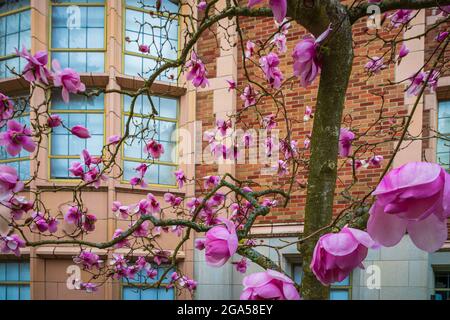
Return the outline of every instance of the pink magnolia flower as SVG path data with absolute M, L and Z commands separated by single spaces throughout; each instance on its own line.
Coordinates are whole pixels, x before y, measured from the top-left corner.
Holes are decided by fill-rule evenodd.
M 202 11 L 206 10 L 207 6 L 207 2 L 205 1 L 200 1 L 197 5 L 198 10 Z
M 85 290 L 87 293 L 91 293 L 99 291 L 98 290 L 98 285 L 97 285 L 93 283 L 86 283 L 82 282 L 81 284 L 80 282 L 80 288 L 81 290 Z
M 245 52 L 245 56 L 248 60 L 254 53 L 255 49 L 255 44 L 251 41 L 247 41 L 246 46 Z
M 72 162 L 71 165 L 68 170 L 74 177 L 83 177 L 84 175 L 84 170 L 83 165 L 79 162 Z
M 186 184 L 187 180 L 187 179 L 182 169 L 179 170 L 174 172 L 175 178 L 177 183 L 179 187 L 179 188 L 183 188 L 185 182 Z
M 204 250 L 205 248 L 205 242 L 206 240 L 202 238 L 197 238 L 199 239 L 195 239 L 195 248 L 198 250 Z
M 163 145 L 154 140 L 150 140 L 150 142 L 148 142 L 144 148 L 144 152 L 145 151 L 151 155 L 154 159 L 159 159 L 164 152 L 164 148 Z
M 238 240 L 234 223 L 228 220 L 224 219 L 220 222 L 223 224 L 215 226 L 209 230 L 206 234 L 205 248 L 206 250 L 205 255 L 207 263 L 212 266 L 219 267 L 225 264 L 231 256 L 235 254 L 237 250 L 238 246 Z
M 376 201 L 370 211 L 370 216 L 367 226 L 368 231 L 374 240 L 385 246 L 390 247 L 396 245 L 402 238 L 407 231 L 414 245 L 423 250 L 433 252 L 441 248 L 447 238 L 447 219 L 450 215 L 450 175 L 439 164 L 420 162 L 412 162 L 392 170 L 384 177 L 373 193 L 376 197 Z
M 304 149 L 309 149 L 311 142 L 312 141 L 308 138 L 305 138 L 303 145 L 304 143 Z
M 249 106 L 257 104 L 256 103 L 256 99 L 257 93 L 249 83 L 244 89 L 243 92 L 240 97 L 244 102 L 244 108 L 248 108 Z
M 97 218 L 95 215 L 86 213 L 82 218 L 82 226 L 85 232 L 91 232 L 95 230 L 95 223 L 97 222 Z
M 203 178 L 204 180 L 204 188 L 207 189 L 213 188 L 217 186 L 221 180 L 219 176 L 207 176 Z
M 228 84 L 228 92 L 232 91 L 230 90 L 235 90 L 237 87 L 237 85 L 235 81 L 231 79 L 232 80 L 226 80 Z
M 87 139 L 91 137 L 90 133 L 89 133 L 88 129 L 83 126 L 79 125 L 75 125 L 71 130 L 71 133 L 79 138 L 83 139 Z
M 150 52 L 150 48 L 149 46 L 144 44 L 140 44 L 138 47 L 138 49 L 140 52 L 145 54 Z
M 21 239 L 18 235 L 14 234 L 10 235 L 11 236 L 0 235 L 0 252 L 5 253 L 7 254 L 11 252 L 15 254 L 16 256 L 20 256 L 20 248 L 24 248 L 25 246 L 25 241 Z
M 372 74 L 376 74 L 380 72 L 382 70 L 386 68 L 383 57 L 379 58 L 374 56 L 375 57 L 370 58 L 370 60 L 366 63 L 364 67 L 367 72 Z
M 195 211 L 198 206 L 202 203 L 202 199 L 196 198 L 195 197 L 187 201 L 186 205 L 188 209 L 189 209 L 191 213 Z
M 242 259 L 237 262 L 233 262 L 233 263 L 235 266 L 236 271 L 240 272 L 241 273 L 245 273 L 247 270 L 247 260 L 244 256 Z
M 287 42 L 286 35 L 282 33 L 277 33 L 271 41 L 276 47 L 279 53 L 281 54 L 286 53 L 287 49 Z
M 94 268 L 100 268 L 103 262 L 97 254 L 83 250 L 82 250 L 79 255 L 73 258 L 74 263 L 82 265 L 85 269 L 91 270 Z
M 271 157 L 272 155 L 273 148 L 274 146 L 274 142 L 273 137 L 267 137 L 265 140 L 265 152 L 267 157 Z
M 264 117 L 263 120 L 263 126 L 268 130 L 270 130 L 276 127 L 277 123 L 275 119 L 275 115 L 274 114 L 270 114 L 270 115 Z
M 118 241 L 114 246 L 114 248 L 118 249 L 120 248 L 127 247 L 129 246 L 129 242 L 127 238 L 125 238 L 123 239 Z M 113 234 L 113 239 L 116 239 L 122 236 L 123 232 L 122 229 L 119 228 L 115 230 Z
M 33 212 L 31 216 L 33 219 L 33 224 L 31 228 L 34 230 L 36 230 L 36 228 L 39 232 L 43 233 L 48 230 L 49 227 L 47 222 L 42 212 Z
M 181 197 L 177 197 L 171 193 L 165 193 L 164 196 L 164 200 L 169 204 L 174 207 L 180 205 L 182 201 L 182 199 Z
M 343 157 L 348 157 L 351 153 L 352 142 L 355 138 L 355 134 L 351 131 L 345 128 L 341 128 L 340 130 L 339 143 L 339 155 Z
M 14 120 L 9 120 L 7 124 L 7 131 L 0 133 L 0 146 L 6 146 L 6 151 L 12 156 L 16 156 L 21 152 L 22 148 L 29 152 L 34 152 L 36 145 L 31 138 L 32 134 L 31 130 L 25 126 Z
M 382 155 L 376 155 L 372 157 L 369 160 L 369 164 L 374 167 L 380 167 L 383 160 L 384 159 Z
M 53 234 L 57 232 L 58 224 L 59 226 L 59 221 L 54 217 L 50 217 L 47 221 L 48 227 L 48 231 Z
M 41 51 L 37 52 L 34 56 L 23 46 L 20 52 L 16 49 L 16 54 L 21 57 L 25 59 L 27 63 L 23 70 L 23 76 L 27 81 L 32 82 L 40 81 L 48 85 L 49 84 L 48 80 L 52 78 L 50 71 L 47 68 L 48 59 L 48 55 L 46 51 Z
M 83 214 L 80 209 L 76 206 L 71 206 L 66 213 L 64 217 L 67 223 L 72 224 L 78 225 L 81 222 Z
M 277 171 L 278 176 L 280 176 L 280 177 L 288 174 L 288 166 L 287 162 L 282 160 L 278 160 L 277 166 L 275 166 L 275 168 Z
M 130 180 L 130 184 L 133 186 L 139 185 L 140 187 L 145 188 L 147 187 L 147 184 L 144 178 L 146 172 L 148 168 L 147 164 L 143 163 L 134 169 L 134 170 L 138 172 L 138 176 L 134 177 Z
M 52 65 L 55 72 L 54 77 L 54 85 L 57 87 L 62 87 L 62 97 L 64 102 L 69 103 L 69 93 L 73 93 L 84 92 L 86 88 L 84 84 L 80 81 L 80 76 L 77 72 L 70 68 L 66 68 L 62 70 L 60 65 L 57 60 L 53 60 Z
M 447 6 L 439 6 L 437 10 L 437 14 L 441 14 L 445 17 L 447 17 L 450 13 L 450 5 L 445 5 Z
M 28 201 L 25 197 L 21 196 L 13 196 L 11 195 L 3 199 L 7 200 L 5 201 L 1 201 L 0 204 L 11 210 L 10 215 L 11 213 L 11 218 L 14 220 L 18 220 L 22 219 L 23 215 L 29 211 L 33 208 L 33 203 L 32 201 Z M 0 199 L 4 198 L 0 194 Z M 1 184 L 1 179 L 0 182 Z
M 283 79 L 283 75 L 281 71 L 278 66 L 279 66 L 280 61 L 277 54 L 272 52 L 267 55 L 260 58 L 259 63 L 260 61 L 260 66 L 263 71 L 264 75 L 266 79 L 269 83 L 272 88 L 279 89 L 281 86 Z
M 285 275 L 277 271 L 269 269 L 263 272 L 259 272 L 251 274 L 243 279 L 243 283 L 244 289 L 240 297 L 241 300 L 300 300 L 300 296 L 299 293 L 295 287 L 293 281 Z
M 406 46 L 407 45 L 403 42 L 400 48 L 399 53 L 397 59 L 399 61 L 404 57 L 408 55 L 410 51 Z
M 108 138 L 108 144 L 118 144 L 121 139 L 121 136 L 117 135 L 113 135 L 109 137 Z
M 407 24 L 411 19 L 411 15 L 413 11 L 414 10 L 406 9 L 400 9 L 395 12 L 389 16 L 391 23 L 391 25 L 395 28 L 402 26 L 403 24 Z
M 322 63 L 319 53 L 319 49 L 322 42 L 327 38 L 331 31 L 331 27 L 328 27 L 317 39 L 312 35 L 304 39 L 297 44 L 294 49 L 292 55 L 294 62 L 293 69 L 294 67 L 294 75 L 300 78 L 301 85 L 306 88 L 308 86 L 314 81 L 320 71 Z
M 143 223 L 139 225 L 135 231 L 133 233 L 134 236 L 137 237 L 147 237 L 147 236 L 149 232 L 150 226 L 150 222 L 148 221 L 144 221 Z
M 414 95 L 415 97 L 419 94 L 428 78 L 427 86 L 433 91 L 436 89 L 439 76 L 440 75 L 438 71 L 434 70 L 433 70 L 431 75 L 428 77 L 429 71 L 425 72 L 426 71 L 421 71 L 417 74 L 416 75 L 411 77 L 409 86 L 407 90 L 407 94 L 410 96 Z
M 13 194 L 23 190 L 24 186 L 23 182 L 19 181 L 16 169 L 12 167 L 5 165 L 0 165 L 0 200 L 10 200 Z
M 122 205 L 121 202 L 117 201 L 114 201 L 112 206 L 112 210 L 117 216 L 122 218 L 123 219 L 127 219 L 129 216 L 130 212 L 130 208 L 131 207 Z
M 13 103 L 9 97 L 1 93 L 0 94 L 0 125 L 3 125 L 5 120 L 10 120 L 14 113 L 14 110 Z
M 219 131 L 222 136 L 226 136 L 227 130 L 230 128 L 232 128 L 232 124 L 231 120 L 227 120 L 219 119 L 217 120 L 216 121 L 216 127 L 218 131 Z
M 182 236 L 184 227 L 180 225 L 175 225 L 177 226 L 172 226 L 172 230 L 171 230 L 177 237 L 181 237 Z
M 311 107 L 310 106 L 306 106 L 303 120 L 306 122 L 313 118 L 313 112 Z
M 338 282 L 342 281 L 357 267 L 362 267 L 362 262 L 366 257 L 368 252 L 368 248 L 378 248 L 378 244 L 365 232 L 354 228 L 345 227 L 338 233 L 329 233 L 320 237 L 314 249 L 312 261 L 310 266 L 311 270 L 322 284 L 328 285 L 334 282 Z
M 54 128 L 60 126 L 62 123 L 61 117 L 59 115 L 55 114 L 51 115 L 47 118 L 47 124 L 49 128 Z
M 193 85 L 197 87 L 205 88 L 209 83 L 207 77 L 207 71 L 205 66 L 203 62 L 197 56 L 195 52 L 193 52 L 192 51 L 191 58 L 186 64 L 186 68 L 190 68 L 189 72 L 187 73 L 186 78 L 187 80 L 191 80 Z
M 149 213 L 154 214 L 160 213 L 161 210 L 160 205 L 156 198 L 155 198 L 153 194 L 149 193 L 147 195 L 147 199 L 149 202 Z
M 288 142 L 284 140 L 280 140 L 280 151 L 285 155 L 283 156 L 287 159 L 289 159 L 293 157 L 297 154 L 298 151 L 297 142 L 296 140 L 292 140 L 289 142 Z
M 286 16 L 287 8 L 287 0 L 269 0 L 269 5 L 273 13 L 275 20 L 279 23 L 281 23 Z M 249 9 L 250 8 L 263 1 L 264 0 L 249 0 L 248 5 Z

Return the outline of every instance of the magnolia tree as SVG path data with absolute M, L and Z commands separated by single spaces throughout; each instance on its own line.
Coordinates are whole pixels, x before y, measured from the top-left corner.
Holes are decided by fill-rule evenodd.
M 342 3 L 336 0 L 301 1 L 297 0 L 251 0 L 247 3 L 226 0 L 226 5 L 216 6 L 218 0 L 202 1 L 196 4 L 181 2 L 179 12 L 165 12 L 164 0 L 152 7 L 142 3 L 143 8 L 156 12 L 164 12 L 169 19 L 166 26 L 147 25 L 153 30 L 167 28 L 173 19 L 180 20 L 184 44 L 175 60 L 160 59 L 156 67 L 142 75 L 144 85 L 136 91 L 112 89 L 87 89 L 75 70 L 61 68 L 57 60 L 48 62 L 47 51 L 32 55 L 24 48 L 16 54 L 28 62 L 22 73 L 10 70 L 30 83 L 31 94 L 17 99 L 0 94 L 1 135 L 0 144 L 10 156 L 16 156 L 23 148 L 37 158 L 44 140 L 56 128 L 66 130 L 79 139 L 90 139 L 89 129 L 81 126 L 70 127 L 56 114 L 49 112 L 49 103 L 54 95 L 60 95 L 68 105 L 73 94 L 93 97 L 106 93 L 117 93 L 131 98 L 130 116 L 124 125 L 123 136 L 109 136 L 100 156 L 91 156 L 92 150 L 83 150 L 80 161 L 72 162 L 69 171 L 80 182 L 75 186 L 63 186 L 55 191 L 73 191 L 73 202 L 59 212 L 52 212 L 41 198 L 42 190 L 29 188 L 37 176 L 37 168 L 26 182 L 21 182 L 15 169 L 7 165 L 0 166 L 0 198 L 2 207 L 0 245 L 1 252 L 20 254 L 20 248 L 50 245 L 78 245 L 81 251 L 73 260 L 92 275 L 92 281 L 81 283 L 80 290 L 95 291 L 100 284 L 95 279 L 130 279 L 142 271 L 158 287 L 167 276 L 171 286 L 194 292 L 198 283 L 176 269 L 176 257 L 182 245 L 196 234 L 195 249 L 204 250 L 207 264 L 220 268 L 235 254 L 243 257 L 235 266 L 238 271 L 245 272 L 249 260 L 266 270 L 244 277 L 242 299 L 327 299 L 329 284 L 345 279 L 355 268 L 361 267 L 369 249 L 395 246 L 407 232 L 417 248 L 430 252 L 438 250 L 447 239 L 447 219 L 450 215 L 450 176 L 439 164 L 415 161 L 392 170 L 393 159 L 408 141 L 431 138 L 449 139 L 432 129 L 427 136 L 410 133 L 410 123 L 424 92 L 435 89 L 440 75 L 449 67 L 446 52 L 450 38 L 445 28 L 450 12 L 450 0 L 373 0 Z M 212 30 L 221 31 L 233 47 L 237 46 L 242 57 L 243 80 L 238 83 L 229 78 L 229 90 L 236 90 L 242 101 L 242 108 L 229 118 L 217 120 L 215 129 L 204 134 L 213 158 L 238 159 L 240 150 L 256 143 L 248 132 L 239 139 L 232 136 L 235 128 L 262 129 L 269 133 L 276 127 L 283 133 L 275 141 L 272 135 L 263 141 L 266 155 L 271 157 L 278 143 L 280 156 L 274 169 L 279 177 L 268 187 L 249 180 L 242 181 L 230 174 L 193 178 L 179 170 L 174 173 L 179 188 L 188 183 L 197 183 L 199 191 L 194 198 L 183 198 L 167 192 L 162 203 L 150 193 L 136 204 L 115 202 L 110 209 L 121 219 L 129 220 L 129 228 L 116 230 L 111 240 L 99 243 L 82 240 L 84 235 L 95 232 L 96 212 L 88 212 L 81 196 L 89 187 L 97 188 L 108 179 L 120 179 L 124 172 L 116 158 L 124 144 L 144 139 L 148 160 L 158 160 L 166 150 L 156 139 L 153 120 L 157 113 L 148 91 L 162 74 L 173 80 L 187 79 L 194 87 L 209 86 L 207 67 L 196 46 L 204 33 Z M 362 131 L 343 110 L 354 58 L 355 41 L 351 26 L 368 18 L 375 4 L 379 15 L 369 17 L 377 22 L 377 28 L 364 30 L 364 45 L 377 46 L 379 55 L 365 57 L 365 74 L 357 76 L 364 81 L 383 74 L 382 70 L 397 65 L 408 54 L 411 41 L 438 30 L 433 51 L 422 66 L 397 83 L 384 76 L 372 98 L 379 102 L 379 116 Z M 273 249 L 278 250 L 296 245 L 302 258 L 304 275 L 301 285 L 294 282 L 282 269 L 279 263 L 258 252 L 259 244 L 248 235 L 258 217 L 269 216 L 276 206 L 289 206 L 291 196 L 300 189 L 307 189 L 303 233 L 298 240 Z M 288 112 L 286 96 L 300 86 L 307 88 L 319 84 L 314 108 L 306 107 L 301 120 Z M 385 104 L 383 88 L 403 84 L 408 96 L 417 99 L 409 113 L 391 114 Z M 274 18 L 274 32 L 263 41 L 253 41 L 241 28 L 242 21 L 256 17 Z M 435 8 L 439 18 L 421 34 L 410 38 L 404 36 L 414 18 L 425 8 Z M 352 193 L 360 172 L 369 167 L 379 167 L 376 188 L 366 188 L 364 195 Z M 147 123 L 135 129 L 132 121 L 137 98 L 143 95 L 153 107 Z M 44 100 L 29 107 L 36 120 L 28 127 L 12 119 L 22 113 L 36 91 L 44 91 Z M 129 183 L 137 189 L 147 188 L 145 173 L 154 169 L 147 160 L 135 168 L 136 174 Z M 169 252 L 158 243 L 157 237 L 162 231 L 174 233 L 180 237 L 176 249 Z M 289 30 L 302 26 L 310 34 L 294 41 L 292 52 L 287 52 Z M 313 130 L 298 141 L 293 138 L 293 125 L 310 122 Z M 156 44 L 126 37 L 127 42 L 137 44 L 142 54 L 148 54 Z M 352 179 L 340 182 L 345 186 L 337 191 L 338 171 L 350 167 Z M 112 253 L 110 261 L 103 262 L 91 248 L 104 249 Z M 61 235 L 57 233 L 62 219 L 73 226 L 73 232 Z M 386 159 L 378 153 L 379 147 L 388 144 L 394 148 Z M 153 267 L 154 263 L 170 265 L 161 278 Z M 266 116 L 260 106 L 271 103 L 278 112 Z M 345 208 L 336 213 L 332 210 L 338 197 L 345 202 Z M 147 253 L 133 261 L 133 252 L 139 249 Z M 25 187 L 30 189 L 31 199 L 19 195 Z M 245 114 L 250 114 L 257 123 L 246 123 Z M 287 71 L 280 67 L 283 60 L 292 65 Z M 114 253 L 117 248 L 126 249 L 127 254 Z M 35 240 L 30 234 L 41 234 L 40 240 Z M 168 218 L 174 211 L 177 218 Z

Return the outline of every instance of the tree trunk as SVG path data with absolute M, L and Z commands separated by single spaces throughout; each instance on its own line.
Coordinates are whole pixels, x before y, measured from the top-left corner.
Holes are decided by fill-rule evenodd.
M 332 22 L 333 32 L 325 45 L 328 49 L 324 54 L 312 134 L 311 145 L 311 156 L 310 160 L 305 216 L 304 237 L 331 223 L 332 217 L 335 189 L 336 185 L 337 171 L 338 144 L 341 121 L 347 87 L 351 71 L 353 59 L 352 38 L 351 25 L 345 8 L 337 1 L 331 1 L 318 9 L 321 17 L 326 16 L 327 24 Z M 315 245 L 320 235 L 317 235 L 299 246 L 303 261 L 302 298 L 307 299 L 328 299 L 329 288 L 324 286 L 319 282 L 311 271 L 310 266 Z M 323 32 L 324 20 L 318 23 L 317 18 L 306 25 L 309 30 L 317 31 L 318 24 Z

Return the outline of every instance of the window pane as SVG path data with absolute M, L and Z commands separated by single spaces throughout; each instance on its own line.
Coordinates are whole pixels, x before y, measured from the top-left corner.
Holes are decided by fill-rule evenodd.
M 4 263 L 0 263 L 0 282 L 5 281 L 6 279 L 6 264 Z
M 19 286 L 11 285 L 12 286 L 7 286 L 6 291 L 6 300 L 19 300 L 20 297 L 19 292 Z
M 0 2 L 0 12 L 5 12 L 19 9 L 30 5 L 30 0 L 3 0 L 1 1 Z
M 7 263 L 6 266 L 6 281 L 19 281 L 19 263 Z
M 347 290 L 341 290 L 331 289 L 330 292 L 330 300 L 349 300 L 349 291 Z
M 69 174 L 68 167 L 69 169 L 69 160 L 65 159 L 51 159 L 51 178 L 65 178 L 70 177 Z
M 149 288 L 151 289 L 141 290 L 141 300 L 158 300 L 158 293 L 157 289 Z
M 30 267 L 29 263 L 20 263 L 20 267 L 19 280 L 22 281 L 30 281 Z
M 174 291 L 171 287 L 171 289 L 161 288 L 159 288 L 158 291 L 158 300 L 174 300 Z
M 174 173 L 177 168 L 178 167 L 173 166 L 159 165 L 160 168 L 159 173 L 159 182 L 160 184 L 169 185 L 175 185 L 175 180 Z
M 21 285 L 19 291 L 20 296 L 20 300 L 30 300 L 30 286 L 25 285 Z
M 6 300 L 6 286 L 4 285 L 0 285 L 0 300 Z
M 124 301 L 125 300 L 140 300 L 140 293 L 138 289 L 136 288 L 127 287 L 123 287 L 123 292 L 122 292 Z

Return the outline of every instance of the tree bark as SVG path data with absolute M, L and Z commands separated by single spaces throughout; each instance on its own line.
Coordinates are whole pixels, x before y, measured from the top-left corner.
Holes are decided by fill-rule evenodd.
M 346 9 L 337 1 L 321 1 L 314 18 L 311 16 L 301 19 L 302 24 L 317 35 L 319 27 L 321 31 L 332 22 L 333 32 L 325 45 L 327 49 L 324 54 L 312 134 L 311 143 L 311 156 L 310 160 L 305 213 L 304 236 L 308 235 L 330 223 L 332 219 L 337 172 L 338 142 L 345 97 L 353 60 L 352 37 L 351 23 Z M 329 288 L 324 286 L 319 282 L 311 271 L 310 266 L 315 245 L 320 235 L 317 235 L 304 242 L 299 248 L 303 261 L 302 298 L 307 299 L 328 299 Z

